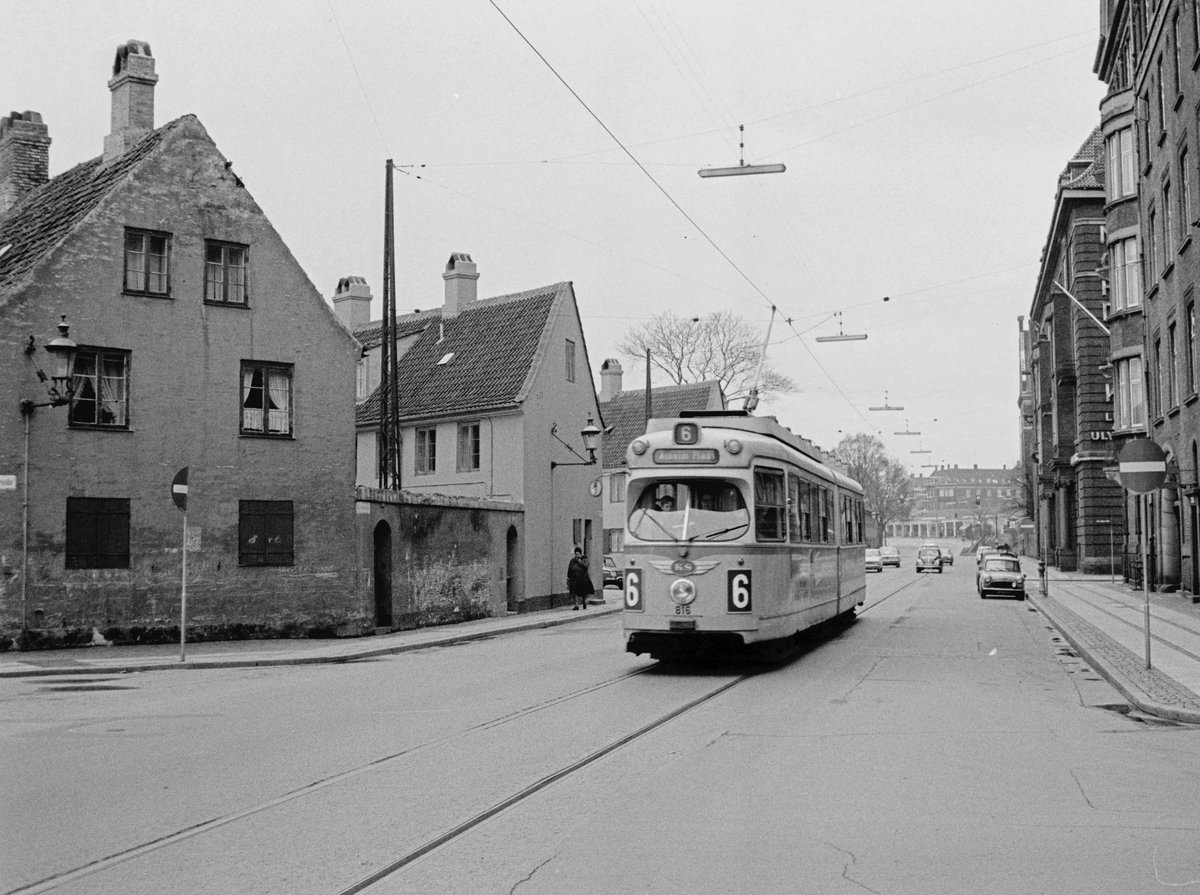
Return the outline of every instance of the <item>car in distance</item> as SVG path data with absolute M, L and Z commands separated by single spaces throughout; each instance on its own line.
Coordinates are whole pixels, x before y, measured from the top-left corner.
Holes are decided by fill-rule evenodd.
M 943 565 L 953 565 L 954 561 L 953 548 L 943 548 L 941 552 Z
M 917 572 L 932 571 L 936 570 L 938 573 L 942 573 L 942 558 L 940 549 L 936 546 L 923 546 L 918 549 L 915 567 Z
M 893 566 L 900 569 L 901 563 L 899 551 L 897 547 L 884 545 L 879 548 L 882 564 L 884 566 Z
M 624 587 L 624 576 L 622 571 L 618 567 L 614 559 L 611 555 L 603 555 L 603 586 L 606 587 L 612 586 L 620 588 Z
M 977 576 L 977 588 L 980 598 L 985 598 L 990 594 L 1001 594 L 1014 596 L 1018 600 L 1025 600 L 1025 576 L 1022 572 L 1019 559 L 1015 556 L 1006 554 L 988 554 L 983 557 Z
M 882 572 L 882 560 L 879 549 L 873 548 L 866 548 L 865 553 L 865 571 L 869 571 Z

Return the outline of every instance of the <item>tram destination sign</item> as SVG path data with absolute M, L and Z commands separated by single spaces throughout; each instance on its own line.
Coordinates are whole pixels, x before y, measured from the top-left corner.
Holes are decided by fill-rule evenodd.
M 719 462 L 719 454 L 716 449 L 704 448 L 664 448 L 653 451 L 653 460 L 656 464 L 701 465 L 712 465 Z
M 1118 460 L 1118 472 L 1121 484 L 1125 489 L 1137 493 L 1145 493 L 1158 489 L 1163 485 L 1166 475 L 1166 460 L 1164 452 L 1154 441 L 1148 438 L 1138 438 L 1129 441 L 1121 448 Z

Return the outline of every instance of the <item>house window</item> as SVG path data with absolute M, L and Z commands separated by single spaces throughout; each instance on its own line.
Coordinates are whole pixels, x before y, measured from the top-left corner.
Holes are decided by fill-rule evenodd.
M 130 568 L 130 500 L 126 498 L 105 498 L 67 497 L 66 513 L 65 567 L 71 569 L 102 568 Z
M 356 367 L 356 401 L 364 401 L 369 395 L 369 361 L 365 358 L 358 360 Z
M 480 422 L 459 424 L 458 431 L 458 444 L 457 469 L 460 472 L 480 470 Z
M 1180 242 L 1185 239 L 1193 216 L 1192 205 L 1191 180 L 1188 167 L 1188 151 L 1186 146 L 1180 149 L 1179 156 L 1179 174 L 1180 178 L 1179 205 L 1178 234 Z
M 1166 409 L 1170 410 L 1178 405 L 1177 392 L 1177 359 L 1176 336 L 1176 324 L 1172 323 L 1168 328 L 1166 380 L 1167 378 Z
M 436 426 L 427 428 L 418 428 L 415 433 L 415 474 L 431 474 L 436 472 Z
M 1175 230 L 1174 219 L 1175 210 L 1172 201 L 1172 188 L 1169 180 L 1164 179 L 1162 189 L 1162 204 L 1164 216 L 1163 227 L 1163 250 L 1164 254 L 1163 265 L 1164 269 L 1171 264 L 1171 255 L 1174 249 Z
M 110 349 L 81 348 L 77 350 L 73 374 L 73 394 L 68 418 L 70 426 L 89 426 L 126 429 L 129 424 L 128 409 L 130 352 Z
M 1158 120 L 1160 133 L 1165 133 L 1165 113 L 1166 107 L 1165 94 L 1166 90 L 1163 75 L 1163 59 L 1160 55 L 1156 62 L 1157 94 L 1157 102 Z
M 1179 33 L 1179 21 L 1177 13 L 1172 20 L 1171 28 L 1172 32 L 1171 39 L 1173 84 L 1177 94 L 1181 92 L 1182 87 L 1180 76 L 1180 56 Z
M 169 258 L 170 234 L 130 229 L 125 230 L 124 292 L 158 295 L 169 295 Z
M 1146 425 L 1146 411 L 1143 374 L 1143 361 L 1141 357 L 1132 357 L 1116 361 L 1117 398 L 1114 425 L 1115 429 L 1128 429 L 1141 428 Z
M 1185 386 L 1187 394 L 1191 395 L 1196 393 L 1196 364 L 1197 360 L 1196 349 L 1196 321 L 1195 302 L 1190 302 L 1187 307 L 1185 324 L 1186 328 L 1186 381 Z
M 1153 353 L 1153 368 L 1152 387 L 1150 397 L 1152 413 L 1155 418 L 1161 417 L 1163 413 L 1163 371 L 1161 338 L 1154 340 Z
M 1113 201 L 1133 194 L 1136 189 L 1136 177 L 1134 169 L 1133 136 L 1131 127 L 1127 127 L 1113 133 L 1107 139 L 1107 159 L 1106 182 L 1109 200 Z
M 294 566 L 294 543 L 293 530 L 294 514 L 292 501 L 239 500 L 239 566 Z
M 277 436 L 290 436 L 293 431 L 292 396 L 293 367 L 288 365 L 243 360 L 241 365 L 242 391 L 241 432 L 245 434 Z
M 614 503 L 624 502 L 626 500 L 627 486 L 627 473 L 623 472 L 610 474 L 609 481 L 609 502 Z
M 208 241 L 205 247 L 206 256 L 205 273 L 205 301 L 217 303 L 245 305 L 247 301 L 246 263 L 248 251 L 246 246 Z
M 565 342 L 565 373 L 567 382 L 575 382 L 576 377 L 575 366 L 575 342 L 569 339 Z
M 1151 208 L 1148 213 L 1147 220 L 1147 234 L 1149 241 L 1145 257 L 1147 280 L 1146 285 L 1148 289 L 1157 277 L 1158 266 L 1157 218 L 1155 209 Z
M 1112 260 L 1112 310 L 1123 310 L 1139 306 L 1141 302 L 1141 283 L 1138 274 L 1138 250 L 1136 236 L 1113 243 L 1110 249 Z

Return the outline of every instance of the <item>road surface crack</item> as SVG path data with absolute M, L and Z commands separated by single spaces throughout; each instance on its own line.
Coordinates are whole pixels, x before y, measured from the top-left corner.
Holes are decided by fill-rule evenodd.
M 855 854 L 832 843 L 824 840 L 819 840 L 824 844 L 849 858 L 843 867 L 842 878 L 875 895 L 881 895 L 876 891 L 850 876 L 850 871 L 857 863 L 857 858 Z
M 517 881 L 509 890 L 509 895 L 513 895 L 519 888 L 532 879 L 537 872 L 549 863 L 557 858 L 559 852 L 555 852 L 533 868 L 525 877 Z

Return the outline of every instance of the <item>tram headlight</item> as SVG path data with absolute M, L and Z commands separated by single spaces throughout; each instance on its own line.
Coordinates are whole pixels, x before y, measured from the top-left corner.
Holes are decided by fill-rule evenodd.
M 726 443 L 726 448 L 729 453 L 733 455 L 737 455 L 741 453 L 743 446 L 739 439 L 729 439 Z
M 680 578 L 673 582 L 670 588 L 670 596 L 673 601 L 679 605 L 687 605 L 693 602 L 696 597 L 696 588 L 692 580 L 685 578 Z
M 648 447 L 648 443 L 640 439 L 634 440 L 631 445 L 631 449 L 635 455 L 641 456 L 645 453 Z

